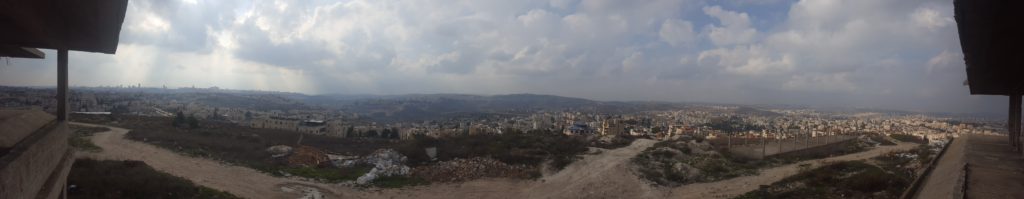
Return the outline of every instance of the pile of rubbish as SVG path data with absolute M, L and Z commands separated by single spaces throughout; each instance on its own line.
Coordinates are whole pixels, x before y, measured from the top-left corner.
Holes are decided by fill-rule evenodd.
M 307 146 L 300 146 L 292 151 L 291 155 L 287 157 L 286 161 L 287 165 L 295 167 L 311 167 L 320 165 L 329 161 L 329 159 L 325 152 L 319 149 L 313 147 Z
M 266 151 L 270 153 L 271 153 L 273 158 L 277 158 L 289 155 L 293 150 L 293 148 L 289 146 L 285 145 L 276 145 L 269 147 Z
M 356 181 L 357 184 L 367 184 L 380 177 L 401 176 L 409 176 L 411 169 L 404 164 L 408 158 L 392 149 L 380 149 L 367 156 L 360 160 L 360 163 L 369 165 L 373 165 L 373 168 L 367 173 L 360 177 Z
M 433 165 L 414 168 L 413 175 L 422 179 L 433 182 L 459 182 L 488 177 L 531 178 L 531 167 L 518 165 L 510 165 L 491 158 L 479 157 L 466 159 L 456 159 L 438 163 Z

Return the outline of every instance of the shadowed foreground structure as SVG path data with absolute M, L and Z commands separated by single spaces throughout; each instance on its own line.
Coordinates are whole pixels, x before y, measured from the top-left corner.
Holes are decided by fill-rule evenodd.
M 67 126 L 68 112 L 68 50 L 113 54 L 116 50 L 120 31 L 125 15 L 128 0 L 9 0 L 0 2 L 0 46 L 0 57 L 29 58 L 42 58 L 46 55 L 36 48 L 54 49 L 58 51 L 57 113 L 56 117 L 38 110 L 8 110 L 0 111 L 0 198 L 66 198 L 66 181 L 73 159 L 73 153 L 68 143 L 69 130 Z
M 956 19 L 968 78 L 966 82 L 972 95 L 1004 95 L 1009 96 L 1007 136 L 975 135 L 967 135 L 957 139 L 936 165 L 936 171 L 927 176 L 923 186 L 915 197 L 921 198 L 1024 198 L 1024 160 L 1021 137 L 1021 96 L 1024 92 L 1024 49 L 1024 27 L 1020 26 L 1019 20 L 1024 18 L 1024 12 L 1019 12 L 1024 6 L 1024 1 L 1004 0 L 981 1 L 971 0 L 956 0 L 954 3 Z

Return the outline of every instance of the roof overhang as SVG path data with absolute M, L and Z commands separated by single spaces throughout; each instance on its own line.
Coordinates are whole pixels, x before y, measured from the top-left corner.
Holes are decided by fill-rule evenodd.
M 128 0 L 0 0 L 0 45 L 7 45 L 0 52 L 0 56 L 21 57 L 17 55 L 31 55 L 38 51 L 30 48 L 59 49 L 112 54 L 116 52 L 121 26 L 124 20 Z
M 1024 49 L 1024 26 L 1022 22 L 1024 15 L 1021 11 L 1024 7 L 1024 1 L 1016 0 L 954 0 L 955 16 L 967 71 L 968 83 L 971 94 L 980 95 L 1007 95 L 1024 93 Z
M 34 48 L 29 48 L 7 45 L 0 45 L 0 56 L 8 57 L 23 58 L 35 58 L 40 59 L 45 58 L 45 54 L 39 50 Z

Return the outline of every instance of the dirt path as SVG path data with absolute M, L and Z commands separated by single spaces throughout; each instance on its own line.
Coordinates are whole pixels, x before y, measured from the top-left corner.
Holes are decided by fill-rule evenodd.
M 369 197 L 398 198 L 418 198 L 422 199 L 439 198 L 638 198 L 660 198 L 664 196 L 635 176 L 628 168 L 630 159 L 654 144 L 655 140 L 640 139 L 626 147 L 612 150 L 605 150 L 597 149 L 600 153 L 591 155 L 587 155 L 558 172 L 535 181 L 530 181 L 506 179 L 485 179 L 456 184 L 437 184 L 400 190 L 385 190 L 375 195 L 362 195 Z
M 234 166 L 230 166 L 211 160 L 185 156 L 149 144 L 123 139 L 128 130 L 121 128 L 107 126 L 111 131 L 94 134 L 91 140 L 104 150 L 98 153 L 77 152 L 76 156 L 80 158 L 88 158 L 106 160 L 138 160 L 143 161 L 157 170 L 188 179 L 197 184 L 228 192 L 246 198 L 298 198 L 303 196 L 298 193 L 290 193 L 282 191 L 281 187 L 286 186 L 294 187 L 299 186 L 324 187 L 323 185 L 292 179 L 274 177 L 249 168 Z M 88 126 L 99 126 L 89 124 L 75 123 Z M 329 196 L 334 194 L 324 193 Z
M 274 177 L 246 167 L 226 165 L 212 160 L 184 156 L 152 145 L 124 139 L 127 129 L 105 126 L 113 130 L 93 135 L 92 141 L 104 150 L 98 153 L 80 153 L 75 156 L 99 159 L 128 160 L 141 160 L 158 170 L 189 179 L 198 184 L 248 198 L 296 198 L 313 196 L 296 190 L 314 189 L 327 198 L 417 198 L 421 199 L 442 198 L 669 198 L 725 198 L 755 190 L 762 184 L 768 184 L 797 173 L 799 164 L 812 163 L 816 167 L 823 161 L 857 160 L 870 158 L 890 151 L 910 149 L 913 144 L 903 144 L 876 148 L 869 151 L 824 159 L 808 161 L 763 170 L 759 175 L 741 177 L 717 182 L 692 184 L 675 188 L 653 187 L 637 177 L 630 168 L 630 159 L 654 144 L 654 140 L 640 139 L 626 147 L 612 150 L 601 150 L 598 154 L 586 155 L 561 171 L 534 181 L 507 179 L 483 179 L 451 184 L 435 184 L 399 189 L 354 188 L 350 186 L 310 182 L 297 179 Z M 99 125 L 81 124 L 91 126 Z
M 767 185 L 779 181 L 786 177 L 794 175 L 799 172 L 799 165 L 804 164 L 810 164 L 812 168 L 816 168 L 822 165 L 821 163 L 826 162 L 858 160 L 867 159 L 893 151 L 904 150 L 908 150 L 917 146 L 917 144 L 909 143 L 901 143 L 894 146 L 881 146 L 868 151 L 821 159 L 804 161 L 796 163 L 762 170 L 759 175 L 738 177 L 731 179 L 716 182 L 691 184 L 683 186 L 670 190 L 670 195 L 674 198 L 731 198 L 738 195 L 758 189 L 760 185 Z

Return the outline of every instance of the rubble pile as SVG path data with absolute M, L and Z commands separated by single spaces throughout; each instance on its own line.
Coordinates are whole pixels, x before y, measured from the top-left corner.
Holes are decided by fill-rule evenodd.
M 491 158 L 479 157 L 465 159 L 455 159 L 450 161 L 440 162 L 433 165 L 414 168 L 413 175 L 422 179 L 433 182 L 459 182 L 488 177 L 530 178 L 531 174 L 532 168 L 527 166 L 517 165 L 510 165 Z
M 319 149 L 313 147 L 307 146 L 301 146 L 294 149 L 291 155 L 287 157 L 286 161 L 287 165 L 297 167 L 308 167 L 317 166 L 321 164 L 329 161 L 328 155 Z
M 380 177 L 399 176 L 405 176 L 409 175 L 411 170 L 408 166 L 404 165 L 407 159 L 408 158 L 392 149 L 380 149 L 360 160 L 361 163 L 369 165 L 373 165 L 373 168 L 367 173 L 360 177 L 356 181 L 357 184 L 366 184 Z
M 271 156 L 275 158 L 286 156 L 290 154 L 293 150 L 293 148 L 289 146 L 285 145 L 274 145 L 265 150 L 273 155 Z

